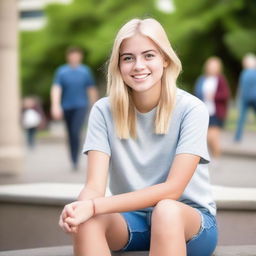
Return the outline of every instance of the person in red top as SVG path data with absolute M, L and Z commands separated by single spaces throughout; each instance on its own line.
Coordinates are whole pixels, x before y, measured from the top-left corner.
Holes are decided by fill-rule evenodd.
M 220 132 L 224 125 L 225 120 L 227 115 L 228 106 L 228 102 L 230 94 L 229 86 L 227 81 L 225 77 L 222 73 L 222 62 L 220 58 L 216 57 L 211 57 L 206 60 L 204 67 L 204 75 L 200 76 L 196 82 L 195 91 L 195 95 L 205 103 L 209 112 L 210 117 L 208 133 L 208 145 L 212 155 L 213 160 L 218 159 L 221 154 L 220 143 Z

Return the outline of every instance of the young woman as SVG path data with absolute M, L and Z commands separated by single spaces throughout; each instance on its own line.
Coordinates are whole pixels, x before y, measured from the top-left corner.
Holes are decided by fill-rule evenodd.
M 176 81 L 181 69 L 181 63 L 173 50 L 161 25 L 155 19 L 133 19 L 122 27 L 116 37 L 108 69 L 108 96 L 99 100 L 93 107 L 90 114 L 89 125 L 84 150 L 88 155 L 87 178 L 85 188 L 81 191 L 78 201 L 66 205 L 61 215 L 59 224 L 65 231 L 73 234 L 75 255 L 80 256 L 110 256 L 112 251 L 150 250 L 149 256 L 193 255 L 202 256 L 212 255 L 217 242 L 217 230 L 215 216 L 216 208 L 212 198 L 207 166 L 209 159 L 206 140 L 209 116 L 204 104 L 198 99 L 182 90 L 176 88 Z M 110 180 L 109 186 L 113 196 L 105 197 L 108 173 Z
M 206 73 L 202 76 L 200 76 L 196 83 L 195 90 L 195 95 L 205 103 L 208 110 L 210 116 L 208 134 L 208 144 L 212 158 L 212 160 L 218 160 L 221 154 L 220 141 L 220 133 L 222 128 L 223 128 L 227 113 L 228 108 L 229 92 L 229 86 L 226 79 L 222 73 L 222 62 L 220 58 L 216 57 L 211 57 L 206 60 L 204 67 L 204 72 Z

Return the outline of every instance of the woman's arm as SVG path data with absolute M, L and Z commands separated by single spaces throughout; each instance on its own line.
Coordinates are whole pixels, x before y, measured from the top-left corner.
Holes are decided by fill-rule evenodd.
M 87 174 L 85 186 L 79 195 L 78 200 L 85 200 L 94 198 L 99 197 L 103 197 L 105 196 L 109 164 L 109 156 L 106 154 L 99 151 L 89 151 L 88 153 L 87 170 Z
M 166 199 L 170 199 L 177 200 L 182 194 L 190 180 L 193 175 L 198 163 L 199 163 L 200 157 L 195 155 L 189 154 L 178 154 L 175 158 L 166 181 L 162 183 L 155 185 L 136 191 L 108 197 L 103 198 L 103 197 L 94 199 L 95 209 L 95 214 L 103 214 L 107 213 L 120 212 L 131 211 L 149 207 L 154 206 L 161 200 Z
M 93 200 L 87 200 L 73 205 L 74 209 L 74 214 L 65 219 L 66 224 L 72 233 L 72 228 L 86 221 L 94 215 L 119 212 L 131 211 L 149 207 L 156 205 L 160 200 L 169 199 L 177 200 L 182 194 L 194 173 L 198 163 L 199 163 L 200 157 L 192 154 L 178 154 L 175 158 L 166 181 L 162 183 L 155 185 L 136 191 L 113 196 L 95 198 Z
M 80 193 L 77 201 L 72 203 L 65 206 L 60 216 L 59 221 L 59 226 L 66 232 L 76 232 L 76 228 L 71 226 L 65 221 L 70 218 L 72 219 L 76 217 L 76 222 L 85 219 L 89 219 L 93 214 L 93 205 L 91 199 L 98 197 L 104 197 L 106 189 L 109 161 L 109 156 L 106 154 L 99 151 L 89 151 L 88 154 L 87 171 L 87 175 L 86 182 L 84 187 Z M 80 218 L 77 214 L 78 210 L 81 216 Z

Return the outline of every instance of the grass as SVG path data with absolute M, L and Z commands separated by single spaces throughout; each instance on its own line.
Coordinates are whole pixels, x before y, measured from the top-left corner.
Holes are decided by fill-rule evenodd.
M 237 125 L 238 117 L 239 114 L 237 108 L 236 108 L 232 106 L 232 107 L 229 108 L 228 115 L 225 125 L 225 129 L 229 131 L 235 131 Z M 251 110 L 248 111 L 247 120 L 245 126 L 245 130 L 247 131 L 251 131 L 256 132 L 256 117 L 255 113 Z

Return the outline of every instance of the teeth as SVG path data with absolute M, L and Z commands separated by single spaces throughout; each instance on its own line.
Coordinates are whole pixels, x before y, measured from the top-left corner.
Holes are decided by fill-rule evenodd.
M 134 75 L 133 77 L 137 79 L 142 79 L 147 77 L 149 75 L 147 74 L 143 75 Z

